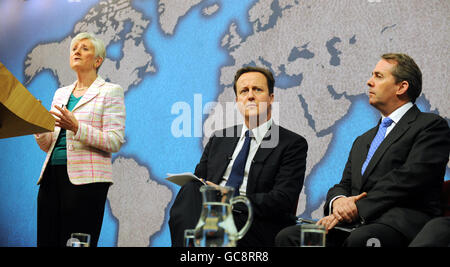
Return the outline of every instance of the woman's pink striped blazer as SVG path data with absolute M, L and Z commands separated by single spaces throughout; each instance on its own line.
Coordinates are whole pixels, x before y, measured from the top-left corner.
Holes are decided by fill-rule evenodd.
M 106 82 L 99 75 L 77 104 L 72 111 L 79 123 L 79 128 L 76 134 L 68 129 L 66 132 L 67 158 L 67 168 L 70 181 L 74 184 L 78 185 L 99 182 L 112 182 L 112 174 L 111 153 L 117 152 L 125 141 L 124 136 L 126 115 L 124 101 L 124 89 L 118 85 Z M 55 127 L 54 132 L 50 132 L 38 135 L 35 135 L 37 143 L 42 150 L 48 154 L 42 168 L 38 183 L 40 183 L 61 129 L 60 127 Z M 71 85 L 61 88 L 56 91 L 54 96 L 51 109 L 57 111 L 53 106 L 67 105 L 68 100 L 76 84 L 76 82 Z

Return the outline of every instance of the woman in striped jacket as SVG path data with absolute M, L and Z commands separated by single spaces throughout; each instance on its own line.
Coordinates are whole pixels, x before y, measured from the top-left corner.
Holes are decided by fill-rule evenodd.
M 111 153 L 117 152 L 124 142 L 125 116 L 124 91 L 119 85 L 106 82 L 97 74 L 99 68 L 106 56 L 105 48 L 103 42 L 90 33 L 81 33 L 73 38 L 70 47 L 70 65 L 77 75 L 77 79 L 73 84 L 58 89 L 55 93 L 50 112 L 54 115 L 56 120 L 54 132 L 34 135 L 39 146 L 47 155 L 38 182 L 40 186 L 38 195 L 37 242 L 38 246 L 65 246 L 72 233 L 86 233 L 91 236 L 90 245 L 96 247 L 101 228 L 108 189 L 112 182 L 112 174 Z

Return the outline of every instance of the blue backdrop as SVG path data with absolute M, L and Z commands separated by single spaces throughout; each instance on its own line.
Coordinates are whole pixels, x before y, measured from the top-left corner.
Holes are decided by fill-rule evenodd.
M 70 39 L 81 31 L 92 31 L 106 42 L 107 58 L 99 73 L 103 78 L 124 86 L 127 113 L 126 128 L 126 143 L 119 152 L 113 155 L 115 182 L 109 193 L 99 246 L 170 246 L 168 224 L 168 210 L 180 188 L 164 180 L 167 173 L 194 171 L 210 131 L 206 124 L 226 125 L 207 108 L 235 101 L 231 89 L 234 71 L 246 64 L 265 66 L 275 73 L 276 82 L 275 99 L 278 104 L 275 121 L 307 138 L 309 145 L 307 175 L 297 214 L 312 218 L 320 217 L 325 194 L 330 187 L 339 181 L 353 140 L 378 122 L 379 114 L 368 103 L 366 81 L 381 54 L 389 51 L 409 53 L 418 62 L 424 73 L 424 95 L 417 100 L 420 110 L 437 113 L 449 120 L 448 55 L 448 40 L 449 32 L 448 15 L 450 10 L 448 1 L 373 1 L 225 0 L 158 1 L 38 0 L 25 1 L 1 0 L 0 5 L 0 61 L 49 109 L 55 89 L 73 82 L 77 78 L 69 68 L 68 55 Z M 45 157 L 31 135 L 0 140 L 0 246 L 36 246 L 36 219 L 37 179 Z M 406 6 L 410 9 L 408 15 L 399 11 Z M 182 131 L 181 137 L 174 133 L 174 129 Z

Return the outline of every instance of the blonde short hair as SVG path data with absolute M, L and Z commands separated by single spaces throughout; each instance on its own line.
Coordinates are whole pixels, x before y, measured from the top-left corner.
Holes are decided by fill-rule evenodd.
M 77 42 L 81 40 L 86 39 L 90 40 L 94 46 L 95 52 L 95 58 L 100 57 L 104 60 L 106 56 L 106 52 L 104 42 L 100 39 L 96 38 L 94 34 L 86 32 L 83 32 L 78 34 L 71 40 L 70 49 L 71 51 L 73 46 L 76 42 Z

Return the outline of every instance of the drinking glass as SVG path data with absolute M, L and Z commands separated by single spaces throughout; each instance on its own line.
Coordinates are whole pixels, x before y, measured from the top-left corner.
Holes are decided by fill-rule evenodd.
M 301 242 L 300 246 L 303 247 L 325 247 L 326 233 L 325 227 L 322 225 L 308 224 L 305 224 L 301 225 Z
M 90 245 L 90 236 L 89 234 L 81 233 L 72 233 L 70 238 L 67 242 L 67 246 L 70 247 L 89 247 Z
M 186 229 L 184 232 L 184 246 L 187 247 L 194 247 L 195 245 L 195 229 Z

